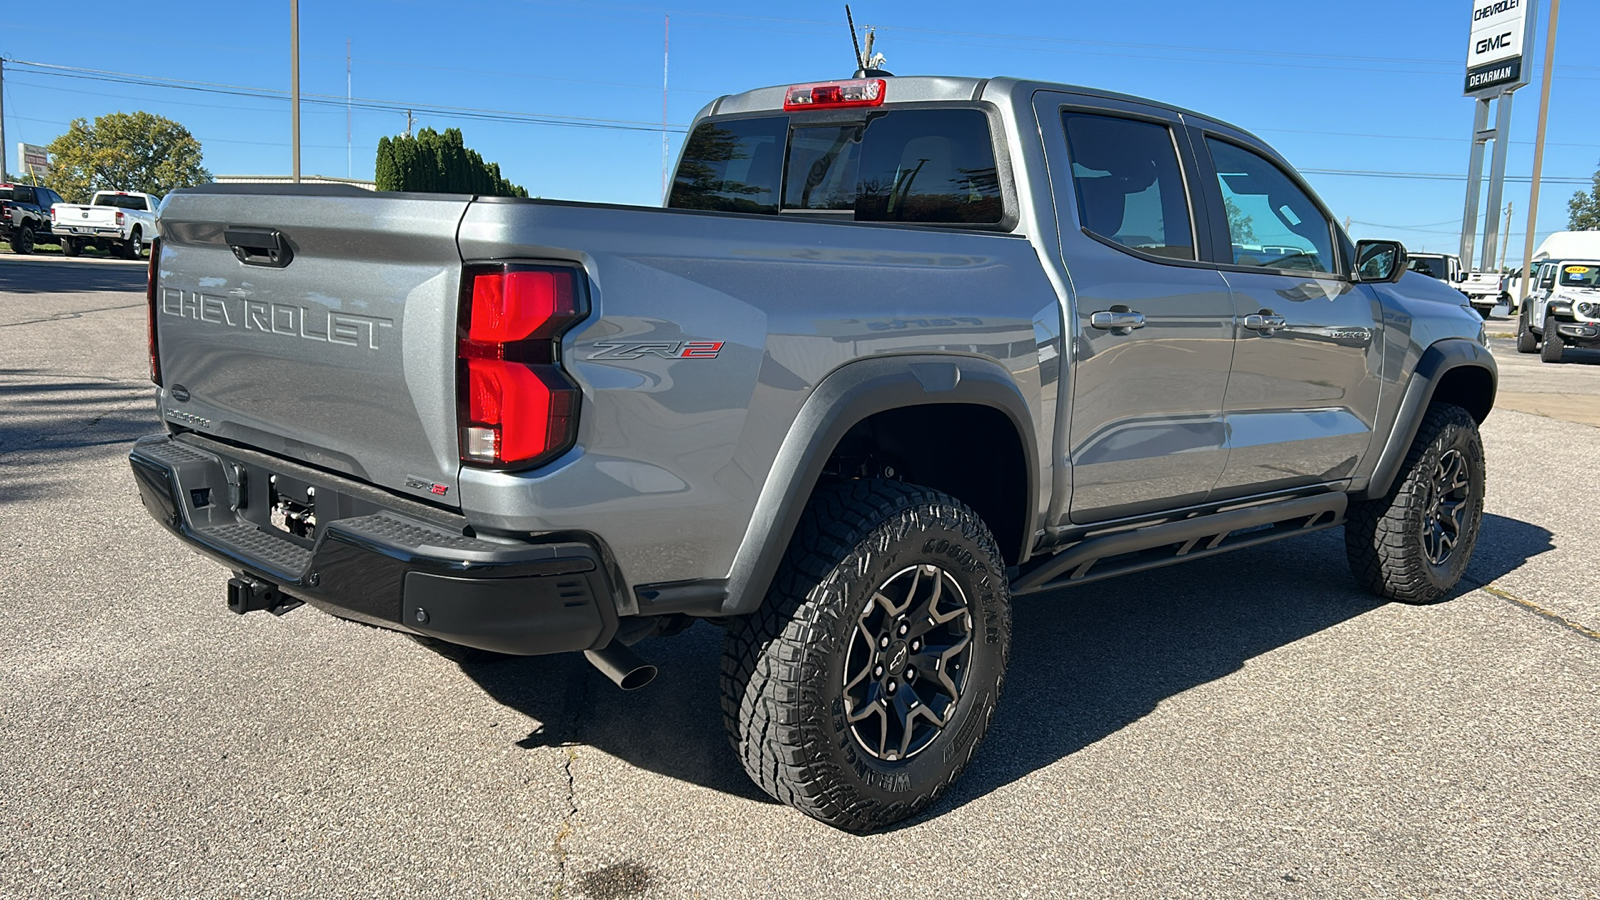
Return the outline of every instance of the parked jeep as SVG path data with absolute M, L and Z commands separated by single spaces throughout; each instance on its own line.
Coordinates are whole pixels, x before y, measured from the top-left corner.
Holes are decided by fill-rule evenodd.
M 1536 271 L 1534 291 L 1524 303 L 1518 320 L 1517 349 L 1524 353 L 1539 352 L 1543 362 L 1560 363 L 1565 347 L 1600 348 L 1600 260 L 1563 260 L 1542 262 Z
M 1355 584 L 1390 600 L 1426 604 L 1451 597 L 1479 538 L 1486 474 L 1478 426 L 1491 411 L 1498 375 L 1478 318 L 1447 285 L 1411 277 L 1399 243 L 1351 240 L 1295 169 L 1256 136 L 1203 114 L 1099 90 L 1003 78 L 873 77 L 760 89 L 716 99 L 695 116 L 665 208 L 289 186 L 205 186 L 171 195 L 150 264 L 150 357 L 165 431 L 137 442 L 130 461 L 145 507 L 166 529 L 232 570 L 227 605 L 239 613 L 312 604 L 335 615 L 408 633 L 448 653 L 583 653 L 625 689 L 654 673 L 631 647 L 704 618 L 725 627 L 721 709 L 737 758 L 767 793 L 835 827 L 867 832 L 933 804 L 971 762 L 995 714 L 1012 646 L 1012 599 L 1341 526 Z

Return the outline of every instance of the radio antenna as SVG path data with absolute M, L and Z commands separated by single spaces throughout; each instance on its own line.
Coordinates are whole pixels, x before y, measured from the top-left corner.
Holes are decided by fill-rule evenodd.
M 860 46 L 849 5 L 845 3 L 845 10 L 853 44 L 858 70 L 866 68 L 866 59 L 862 55 Z

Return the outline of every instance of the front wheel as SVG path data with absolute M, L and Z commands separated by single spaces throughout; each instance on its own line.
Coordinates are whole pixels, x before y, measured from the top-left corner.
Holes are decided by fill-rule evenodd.
M 731 625 L 723 647 L 722 704 L 728 734 L 748 774 L 770 795 L 829 825 L 856 832 L 870 831 L 909 817 L 939 798 L 970 761 L 991 721 L 1003 682 L 1010 646 L 1010 597 L 1003 559 L 984 521 L 959 501 L 930 489 L 884 480 L 858 480 L 820 489 L 811 501 L 761 610 Z
M 28 225 L 23 225 L 14 232 L 9 244 L 14 253 L 22 255 L 31 253 L 34 249 L 35 237 L 33 228 Z
M 1384 497 L 1351 503 L 1345 528 L 1347 557 L 1353 573 L 1366 590 L 1386 599 L 1411 604 L 1427 604 L 1443 600 L 1459 581 L 1473 553 L 1483 515 L 1485 476 L 1484 452 L 1476 421 L 1462 407 L 1440 403 L 1429 407 L 1395 483 Z
M 1519 353 L 1530 354 L 1538 351 L 1538 338 L 1532 331 L 1528 320 L 1529 312 L 1525 307 L 1518 316 L 1517 342 L 1516 347 Z
M 1559 324 L 1553 315 L 1547 315 L 1545 319 L 1540 352 L 1541 361 L 1547 363 L 1561 363 L 1563 354 L 1564 345 L 1558 330 Z

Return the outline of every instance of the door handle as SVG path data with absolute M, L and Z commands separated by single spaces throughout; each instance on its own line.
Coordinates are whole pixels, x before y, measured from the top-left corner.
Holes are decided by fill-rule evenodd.
M 1246 315 L 1244 325 L 1246 329 L 1269 334 L 1278 329 L 1286 326 L 1287 322 L 1285 317 L 1268 313 Z
M 1091 314 L 1090 323 L 1093 328 L 1110 331 L 1116 334 L 1129 334 L 1135 329 L 1145 327 L 1145 317 L 1140 313 L 1124 309 L 1108 311 L 1099 311 Z

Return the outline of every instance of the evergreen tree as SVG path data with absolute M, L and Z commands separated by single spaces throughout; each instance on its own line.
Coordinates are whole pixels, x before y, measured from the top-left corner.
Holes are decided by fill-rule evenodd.
M 504 179 L 497 163 L 487 163 L 478 152 L 466 147 L 461 130 L 452 128 L 441 133 L 425 127 L 413 137 L 404 135 L 380 139 L 376 164 L 376 185 L 379 191 L 400 191 L 528 197 L 527 190 Z

